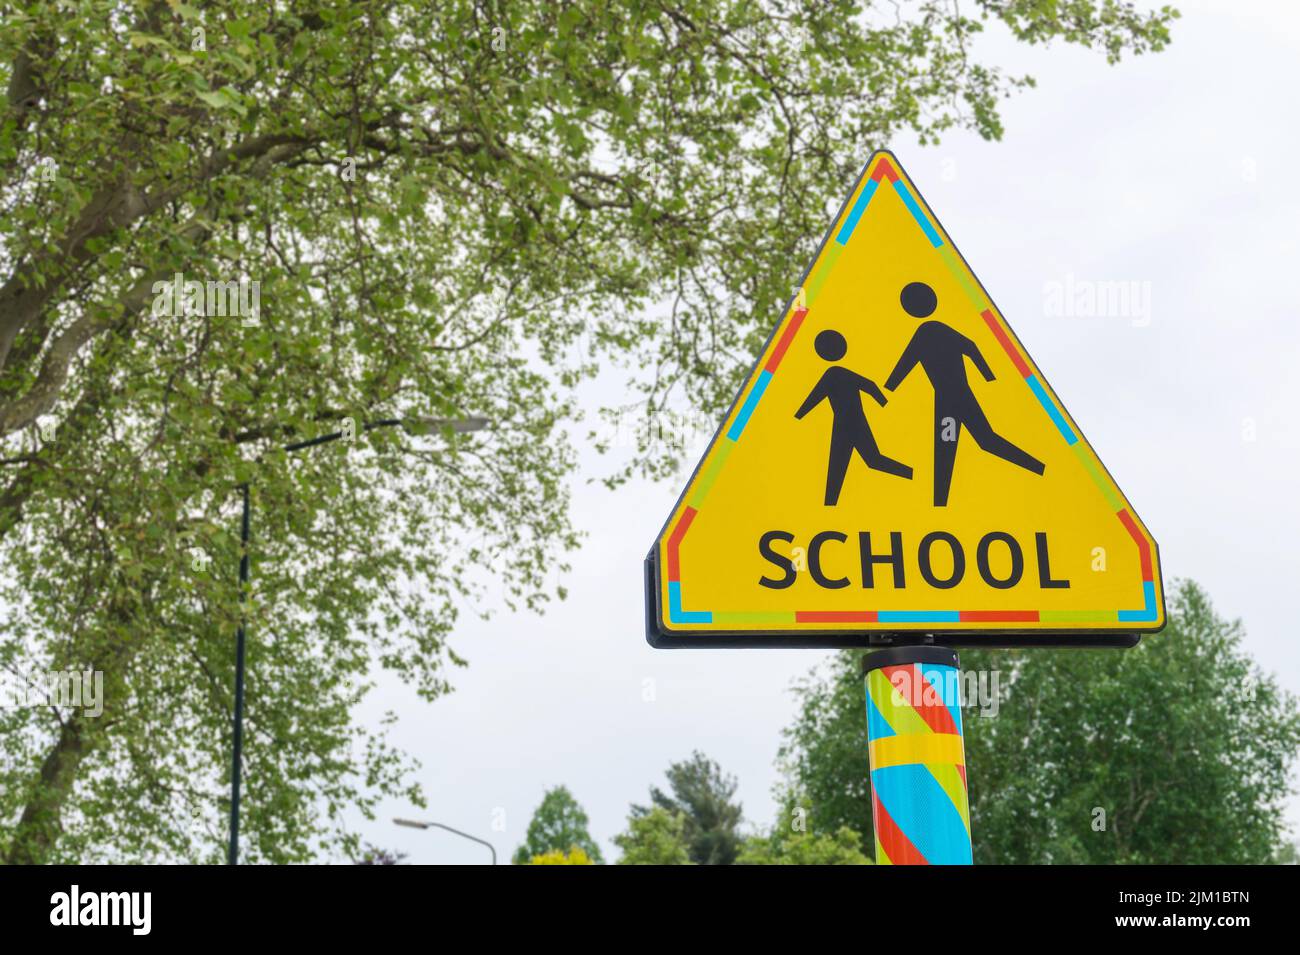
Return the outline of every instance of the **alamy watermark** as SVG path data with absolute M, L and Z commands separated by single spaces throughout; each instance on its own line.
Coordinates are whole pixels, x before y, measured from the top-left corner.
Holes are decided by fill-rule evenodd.
M 82 709 L 86 717 L 97 718 L 103 713 L 103 671 L 66 669 L 38 674 L 30 678 L 21 678 L 11 673 L 0 673 L 0 707 L 11 708 L 48 706 Z
M 72 884 L 69 891 L 53 893 L 50 898 L 51 909 L 49 919 L 52 926 L 123 926 L 131 928 L 133 936 L 150 935 L 152 894 L 147 891 L 109 891 L 81 890 L 78 884 Z
M 701 454 L 707 449 L 718 426 L 718 416 L 696 410 L 647 416 L 642 413 L 620 411 L 608 417 L 603 423 L 602 429 L 594 434 L 599 447 L 606 450 L 614 448 L 664 452 L 686 455 Z
M 1076 278 L 1072 273 L 1066 273 L 1063 281 L 1052 280 L 1044 283 L 1044 313 L 1050 317 L 1083 318 L 1112 318 L 1129 319 L 1134 327 L 1145 327 L 1151 323 L 1151 282 L 1132 280 L 1093 280 Z
M 894 703 L 906 702 L 914 708 L 940 706 L 950 706 L 959 701 L 961 706 L 978 709 L 981 717 L 996 717 L 1000 706 L 999 680 L 1000 670 L 960 670 L 950 667 L 944 675 L 933 678 L 934 674 L 916 675 L 916 668 L 900 668 L 891 675 L 889 681 L 898 697 Z
M 218 316 L 239 316 L 244 326 L 257 326 L 260 318 L 260 282 L 242 276 L 234 280 L 188 280 L 178 271 L 172 279 L 155 282 L 151 288 L 154 295 L 152 310 L 153 317 L 171 317 L 183 315 Z

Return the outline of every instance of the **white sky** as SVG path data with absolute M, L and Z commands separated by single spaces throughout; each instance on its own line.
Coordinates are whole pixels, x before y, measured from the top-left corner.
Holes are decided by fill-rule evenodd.
M 891 144 L 906 169 L 1160 544 L 1165 581 L 1188 575 L 1206 586 L 1221 614 L 1245 621 L 1248 652 L 1293 692 L 1300 692 L 1300 662 L 1290 605 L 1300 568 L 1296 465 L 1300 459 L 1300 292 L 1277 268 L 1297 262 L 1300 179 L 1289 165 L 1300 152 L 1295 96 L 1300 58 L 1300 8 L 1289 2 L 1184 0 L 1170 49 L 1109 68 L 1100 55 L 1065 47 L 1026 49 L 994 30 L 982 47 L 1014 73 L 1030 72 L 1040 84 L 1003 105 L 1006 137 L 998 144 L 960 133 L 924 150 L 905 138 Z M 395 800 L 359 829 L 368 842 L 406 852 L 410 863 L 484 862 L 487 850 L 444 833 L 396 828 L 391 816 L 425 816 L 490 839 L 507 862 L 546 787 L 566 783 L 584 806 L 609 862 L 618 856 L 609 838 L 624 828 L 630 802 L 644 802 L 668 764 L 700 748 L 737 776 L 748 822 L 773 822 L 774 755 L 794 708 L 788 684 L 828 654 L 823 651 L 653 651 L 644 643 L 641 561 L 681 488 L 637 483 L 613 493 L 584 482 L 609 463 L 587 454 L 575 483 L 574 519 L 589 535 L 569 575 L 570 599 L 543 618 L 502 613 L 488 623 L 466 619 L 452 640 L 471 666 L 455 674 L 456 692 L 430 705 L 386 679 L 361 712 L 373 724 L 385 708 L 400 714 L 392 739 L 424 764 L 418 775 L 431 803 L 423 812 Z M 1150 283 L 1150 320 L 1048 315 L 1045 285 L 1086 280 Z M 806 263 L 791 263 L 789 285 L 796 283 Z M 1293 801 L 1289 818 L 1300 825 L 1300 801 Z M 649 679 L 656 699 L 642 700 Z

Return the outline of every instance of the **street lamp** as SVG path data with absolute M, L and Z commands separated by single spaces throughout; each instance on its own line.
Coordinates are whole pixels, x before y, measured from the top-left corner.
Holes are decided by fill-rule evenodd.
M 491 865 L 497 865 L 497 854 L 494 846 L 489 842 L 441 823 L 410 820 L 395 817 L 394 823 L 401 826 L 426 830 L 432 828 L 441 829 L 488 847 L 491 854 Z
M 409 429 L 421 428 L 425 434 L 436 432 L 445 429 L 449 429 L 454 433 L 468 433 L 480 431 L 486 428 L 490 422 L 488 418 L 480 416 L 468 416 L 463 418 L 453 419 L 430 417 L 415 417 L 403 419 Z
M 245 673 L 245 654 L 246 638 L 243 606 L 246 602 L 249 567 L 248 545 L 250 521 L 250 485 L 246 482 L 239 486 L 242 493 L 241 551 L 239 573 L 241 610 L 237 636 L 234 716 L 233 716 L 231 813 L 228 864 L 238 865 L 239 818 L 242 765 L 242 731 Z M 483 430 L 489 423 L 489 419 L 475 416 L 456 419 L 429 417 L 390 418 L 364 423 L 361 430 L 367 432 L 386 427 L 402 426 L 412 431 L 427 434 L 448 429 L 455 433 L 468 433 Z M 332 442 L 348 436 L 351 432 L 338 431 L 283 446 L 284 452 L 293 452 Z

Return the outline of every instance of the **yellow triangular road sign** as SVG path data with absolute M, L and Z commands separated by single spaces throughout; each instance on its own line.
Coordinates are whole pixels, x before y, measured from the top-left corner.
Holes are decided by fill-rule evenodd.
M 1157 545 L 892 154 L 872 155 L 656 542 L 647 562 L 649 639 L 656 646 L 852 645 L 884 633 L 961 634 L 943 642 L 975 644 L 1128 644 L 1165 624 Z

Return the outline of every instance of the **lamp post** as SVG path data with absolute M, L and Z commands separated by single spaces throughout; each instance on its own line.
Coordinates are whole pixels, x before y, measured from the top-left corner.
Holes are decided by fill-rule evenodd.
M 246 600 L 250 568 L 248 546 L 250 523 L 250 487 L 247 481 L 239 486 L 242 493 L 241 549 L 239 571 L 239 602 L 241 606 L 236 646 L 235 698 L 233 721 L 230 837 L 227 864 L 238 865 L 238 851 L 242 758 L 242 732 L 245 674 L 246 633 L 243 606 Z M 362 433 L 386 427 L 402 426 L 428 434 L 438 430 L 449 429 L 455 433 L 467 433 L 483 430 L 490 423 L 485 417 L 469 417 L 458 419 L 412 417 L 381 419 L 363 424 Z M 343 439 L 349 433 L 341 430 L 326 435 L 285 445 L 283 451 L 294 452 Z
M 432 821 L 428 822 L 395 818 L 394 823 L 401 826 L 426 830 L 432 828 L 441 829 L 488 847 L 491 854 L 491 865 L 497 865 L 497 854 L 494 846 L 489 842 L 444 824 Z

